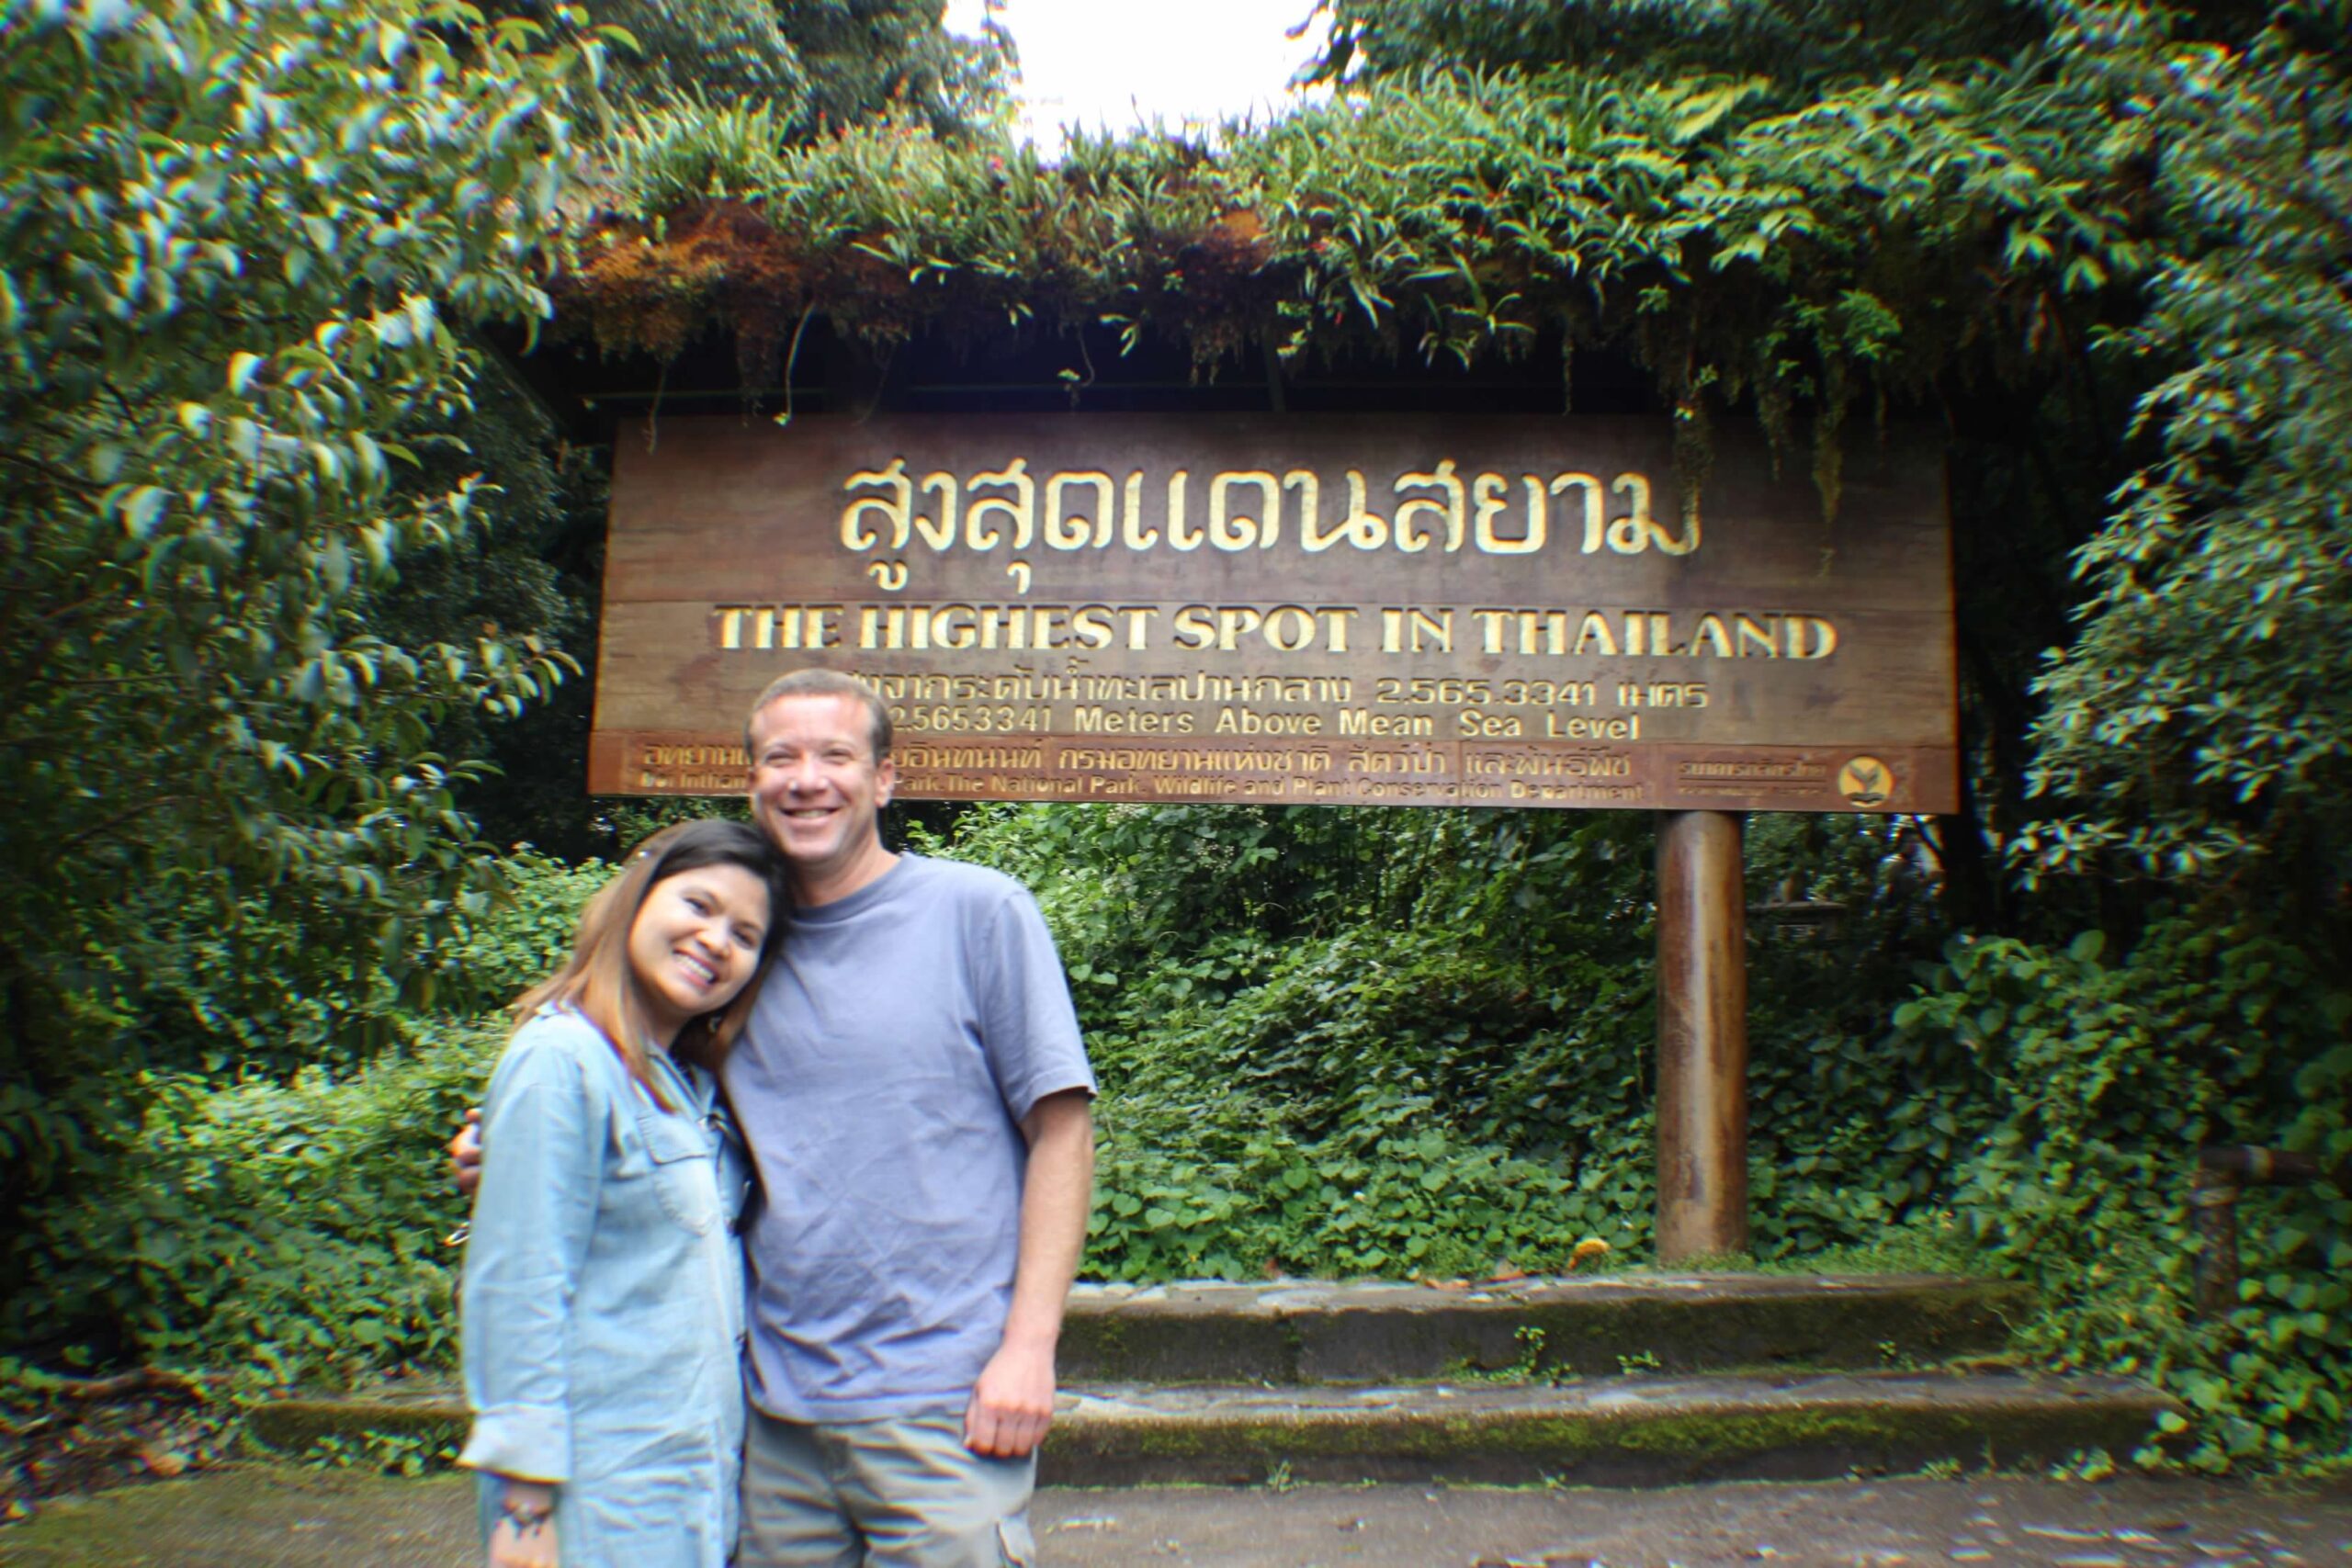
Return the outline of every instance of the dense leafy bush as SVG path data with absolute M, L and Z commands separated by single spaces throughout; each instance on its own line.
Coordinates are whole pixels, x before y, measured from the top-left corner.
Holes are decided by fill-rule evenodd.
M 424 1027 L 409 1051 L 342 1077 L 313 1068 L 286 1084 L 261 1079 L 223 1087 L 178 1074 L 149 1079 L 135 1179 L 107 1193 L 105 1203 L 62 1207 L 48 1218 L 41 1239 L 61 1299 L 84 1299 L 129 1329 L 141 1356 L 170 1364 L 233 1370 L 249 1389 L 298 1382 L 333 1384 L 400 1362 L 452 1362 L 457 1322 L 451 1301 L 453 1255 L 442 1240 L 464 1217 L 464 1204 L 450 1191 L 440 1145 L 465 1106 L 476 1102 L 505 1029 L 492 1020 L 470 1027 Z
M 534 247 L 557 227 L 575 124 L 570 105 L 598 73 L 606 43 L 438 0 L 363 0 L 330 6 L 261 0 L 0 7 L 0 1230 L 52 1199 L 74 1203 L 107 1184 L 107 1161 L 142 1116 L 141 1065 L 181 1072 L 250 1043 L 220 1022 L 250 1006 L 269 1067 L 325 1043 L 354 1051 L 382 1043 L 335 1026 L 380 1015 L 375 994 L 494 891 L 495 862 L 455 797 L 475 765 L 443 750 L 435 728 L 466 716 L 516 714 L 561 679 L 565 660 L 528 626 L 383 615 L 402 570 L 473 536 L 501 507 L 455 434 L 470 423 L 484 356 L 474 325 L 545 314 Z M 53 1287 L 0 1252 L 0 1302 Z
M 1636 1258 L 1647 1249 L 1654 1195 L 1649 822 L 1645 818 L 1513 813 L 1023 807 L 970 813 L 951 851 L 998 864 L 1035 887 L 1065 948 L 1102 1081 L 1103 1177 L 1090 1268 L 1111 1278 L 1159 1278 L 1188 1272 L 1456 1273 L 1560 1267 L 1586 1235 Z M 1760 922 L 1752 954 L 1755 1247 L 1766 1258 L 1865 1244 L 1948 1196 L 1952 1161 L 1990 1112 L 1968 1054 L 1922 1039 L 1887 1051 L 1872 987 L 1898 988 L 1935 947 L 1935 905 L 1912 838 L 1883 821 L 1826 819 L 1762 825 L 1749 852 L 1753 880 L 1840 918 L 1834 929 L 1789 931 Z
M 182 1068 L 142 1071 L 114 1112 L 128 1156 L 93 1175 L 90 1186 L 32 1209 L 8 1247 L 17 1269 L 43 1281 L 42 1302 L 70 1303 L 70 1311 L 36 1313 L 20 1301 L 9 1335 L 55 1352 L 79 1341 L 191 1364 L 313 1378 L 408 1359 L 446 1359 L 454 1340 L 437 1240 L 464 1215 L 440 1168 L 439 1145 L 480 1089 L 508 1027 L 496 1009 L 550 971 L 570 948 L 580 907 L 610 873 L 601 863 L 573 866 L 526 852 L 507 859 L 502 897 L 416 961 L 457 1010 L 431 1013 L 400 1007 L 381 967 L 304 951 L 294 931 L 258 913 L 228 931 L 187 930 L 178 966 L 121 977 L 152 1019 L 185 1009 L 184 1029 L 217 1043 L 217 1055 Z M 341 1045 L 362 1027 L 379 1043 L 362 1055 Z M 28 1112 L 24 1126 L 52 1127 Z
M 2219 1321 L 2193 1315 L 2196 1241 L 2188 1203 L 2197 1146 L 2237 1142 L 2310 1153 L 2339 1169 L 2352 1162 L 2352 998 L 2315 974 L 2297 947 L 2248 930 L 2179 919 L 2159 923 L 2123 962 L 2104 964 L 2095 933 L 2059 952 L 2009 940 L 1957 942 L 1921 995 L 1897 1010 L 1895 1040 L 1955 1040 L 1982 1058 L 1991 1077 L 1993 1122 L 1959 1166 L 1952 1203 L 1989 1267 L 2035 1280 L 2046 1304 L 2025 1340 L 2058 1364 L 2142 1373 L 2181 1396 L 2197 1415 L 2187 1459 L 2201 1468 L 2352 1458 L 2346 1393 L 2352 1378 L 2352 1194 L 2335 1186 L 2248 1190 L 2241 1202 L 2241 1304 Z

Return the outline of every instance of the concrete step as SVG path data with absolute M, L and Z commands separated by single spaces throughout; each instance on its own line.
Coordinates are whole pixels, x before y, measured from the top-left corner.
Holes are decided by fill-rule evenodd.
M 1048 1443 L 1042 1473 L 1054 1483 L 1095 1485 L 1285 1481 L 1425 1481 L 1650 1485 L 1723 1478 L 1819 1479 L 1856 1471 L 1906 1472 L 1940 1461 L 1975 1467 L 2044 1462 L 2095 1447 L 2123 1454 L 2143 1442 L 2168 1401 L 2132 1379 L 1936 1373 L 1826 1373 L 1804 1376 L 1610 1377 L 1559 1385 L 1425 1384 L 1350 1389 L 1107 1386 L 1074 1390 Z
M 1046 1458 L 1046 1476 L 1062 1483 L 1469 1480 L 1659 1483 L 1706 1476 L 1821 1477 L 1860 1468 L 1910 1470 L 1936 1461 L 2024 1462 L 2099 1446 L 2120 1453 L 2140 1444 L 2165 1403 L 2130 1381 L 1903 1371 L 1997 1351 L 2032 1298 L 2018 1284 L 1937 1276 L 1826 1277 L 1624 1272 L 1591 1278 L 1531 1279 L 1465 1285 L 1292 1281 L 1079 1287 L 1071 1298 L 1059 1359 L 1066 1393 Z M 416 1379 L 347 1397 L 284 1399 L 255 1411 L 252 1426 L 266 1443 L 300 1452 L 321 1437 L 396 1432 L 454 1443 L 469 1419 L 453 1382 Z
M 1933 1372 L 1829 1372 L 1795 1375 L 1617 1376 L 1555 1383 L 1415 1383 L 1351 1387 L 1112 1384 L 1075 1385 L 1063 1394 L 1040 1474 L 1053 1484 L 1428 1481 L 1649 1485 L 1722 1478 L 1816 1479 L 1861 1471 L 1906 1472 L 1940 1461 L 1973 1467 L 2045 1462 L 2096 1447 L 2121 1456 L 2143 1442 L 2169 1402 L 2137 1382 L 2120 1378 Z M 299 1451 L 322 1435 L 396 1432 L 457 1441 L 468 1417 L 450 1386 L 413 1387 L 404 1396 L 279 1402 L 254 1412 L 254 1427 L 266 1443 Z
M 1058 1361 L 1069 1382 L 1327 1383 L 1424 1380 L 1511 1369 L 1532 1374 L 1617 1374 L 1629 1363 L 1667 1373 L 1787 1366 L 1869 1369 L 1929 1364 L 1997 1351 L 2033 1306 L 2032 1291 L 2022 1283 L 1932 1275 L 1797 1276 L 1625 1272 L 1586 1278 L 1534 1278 L 1455 1286 L 1278 1280 L 1261 1284 L 1191 1283 L 1146 1288 L 1081 1284 L 1070 1299 Z

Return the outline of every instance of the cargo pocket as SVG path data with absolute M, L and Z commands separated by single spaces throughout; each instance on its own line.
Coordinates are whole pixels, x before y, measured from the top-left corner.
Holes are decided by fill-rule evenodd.
M 696 1122 L 669 1116 L 642 1115 L 638 1123 L 652 1166 L 651 1178 L 661 1207 L 676 1222 L 695 1234 L 707 1233 L 718 1221 L 719 1205 L 717 1189 L 717 1163 L 709 1137 Z
M 998 1528 L 1001 1562 L 1008 1568 L 1030 1568 L 1036 1562 L 1036 1548 L 1033 1533 L 1026 1518 L 1023 1517 L 1000 1520 Z

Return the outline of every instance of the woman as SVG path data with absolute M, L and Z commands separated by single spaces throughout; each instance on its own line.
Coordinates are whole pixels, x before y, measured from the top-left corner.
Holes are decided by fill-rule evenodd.
M 695 821 L 657 832 L 585 908 L 570 962 L 514 1004 L 519 1025 L 492 1079 L 483 1119 L 483 1163 L 464 1269 L 462 1342 L 466 1391 L 476 1417 L 459 1461 L 480 1472 L 481 1519 L 493 1568 L 720 1568 L 733 1546 L 743 1413 L 740 1367 L 743 1275 L 733 1224 L 747 1189 L 747 1168 L 712 1075 L 750 1016 L 758 976 L 788 907 L 781 862 L 756 830 L 740 822 Z

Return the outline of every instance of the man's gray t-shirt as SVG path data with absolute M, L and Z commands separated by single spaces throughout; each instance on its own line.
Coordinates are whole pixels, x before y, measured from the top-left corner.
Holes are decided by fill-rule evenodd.
M 1018 1256 L 1020 1192 L 1028 1152 L 1018 1122 L 1046 1094 L 1095 1088 L 1057 955 L 1034 899 L 1013 880 L 984 868 L 903 854 L 883 876 L 843 900 L 794 911 L 747 1032 L 725 1065 L 725 1085 L 758 1168 L 765 1197 L 748 1243 L 752 1278 L 750 1397 L 761 1411 L 796 1421 L 852 1421 L 961 1408 L 1002 1334 Z

